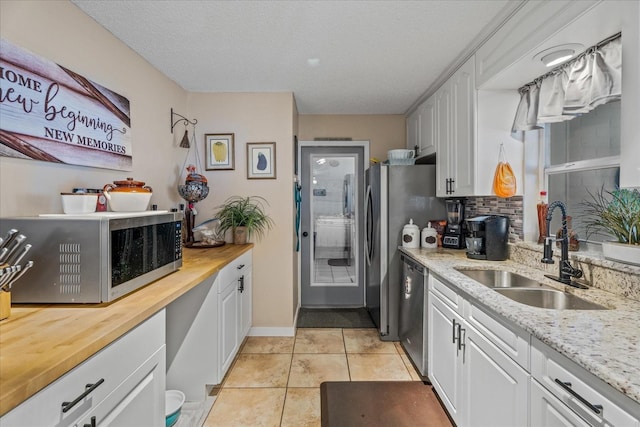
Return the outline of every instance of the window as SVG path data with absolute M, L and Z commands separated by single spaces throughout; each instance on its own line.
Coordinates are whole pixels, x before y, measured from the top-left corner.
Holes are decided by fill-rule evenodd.
M 611 191 L 619 187 L 620 146 L 620 101 L 615 101 L 598 107 L 589 113 L 568 121 L 545 125 L 545 143 L 546 163 L 544 174 L 549 197 L 549 201 L 560 200 L 564 202 L 567 208 L 567 214 L 572 217 L 572 226 L 582 240 L 587 238 L 585 226 L 581 220 L 582 202 L 591 199 L 590 193 L 593 194 L 602 188 Z M 555 213 L 550 230 L 553 234 L 561 225 L 559 213 Z M 607 235 L 591 235 L 589 241 L 602 241 Z

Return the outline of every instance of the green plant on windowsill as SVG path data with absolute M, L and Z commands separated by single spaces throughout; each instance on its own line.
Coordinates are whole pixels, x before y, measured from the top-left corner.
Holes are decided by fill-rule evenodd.
M 589 193 L 592 199 L 581 203 L 584 208 L 587 237 L 598 231 L 606 231 L 617 239 L 617 243 L 603 241 L 603 252 L 606 258 L 633 264 L 640 264 L 640 194 L 639 190 L 623 189 L 609 191 L 602 188 L 594 194 Z
M 265 236 L 267 230 L 271 229 L 274 223 L 272 219 L 265 213 L 264 208 L 268 203 L 263 197 L 257 196 L 231 196 L 221 205 L 216 215 L 219 221 L 219 232 L 224 233 L 228 230 L 233 230 L 234 244 L 244 244 L 250 236 L 255 235 L 260 239 Z

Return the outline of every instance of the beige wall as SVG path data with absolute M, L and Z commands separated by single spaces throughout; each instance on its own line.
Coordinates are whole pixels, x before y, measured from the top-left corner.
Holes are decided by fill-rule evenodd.
M 298 120 L 299 131 L 298 139 L 302 141 L 310 141 L 317 137 L 347 137 L 353 140 L 370 140 L 370 156 L 383 161 L 387 159 L 387 151 L 391 149 L 405 148 L 406 142 L 406 132 L 405 117 L 401 115 L 304 115 L 300 114 Z
M 295 111 L 294 99 L 291 93 L 220 93 L 216 94 L 189 94 L 190 115 L 198 119 L 197 134 L 201 144 L 205 133 L 235 133 L 235 169 L 226 171 L 204 171 L 211 189 L 209 197 L 197 204 L 198 220 L 212 218 L 218 206 L 228 197 L 234 195 L 248 196 L 259 195 L 268 200 L 267 212 L 274 220 L 275 226 L 262 241 L 255 242 L 253 265 L 253 327 L 292 327 L 297 301 L 294 291 L 294 248 L 292 240 L 294 217 L 293 209 L 293 138 Z M 276 142 L 276 179 L 247 179 L 246 142 Z M 287 301 L 296 301 L 291 306 Z M 204 152 L 200 144 L 200 153 Z
M 182 132 L 172 135 L 170 131 L 170 109 L 185 113 L 187 96 L 185 91 L 158 71 L 70 2 L 64 1 L 2 1 L 0 3 L 0 33 L 2 37 L 16 45 L 60 64 L 128 98 L 130 102 L 132 127 L 133 171 L 117 171 L 28 160 L 0 157 L 0 216 L 27 215 L 62 212 L 59 193 L 69 191 L 74 187 L 101 188 L 107 183 L 130 176 L 148 183 L 154 190 L 152 201 L 162 209 L 168 209 L 178 204 L 181 200 L 175 190 L 179 161 L 182 157 L 182 149 L 178 147 Z
M 152 186 L 154 190 L 152 201 L 162 209 L 168 209 L 184 202 L 178 195 L 176 187 L 184 177 L 182 169 L 188 151 L 178 145 L 185 129 L 177 124 L 175 135 L 170 132 L 170 108 L 190 118 L 197 118 L 198 153 L 204 166 L 203 133 L 235 132 L 235 171 L 202 171 L 208 177 L 211 190 L 209 197 L 196 205 L 199 221 L 212 217 L 217 206 L 229 195 L 260 195 L 270 200 L 268 210 L 276 224 L 263 241 L 256 243 L 254 254 L 254 327 L 272 327 L 291 328 L 297 304 L 297 285 L 293 283 L 297 273 L 296 257 L 292 241 L 294 216 L 293 205 L 293 139 L 297 116 L 292 93 L 260 94 L 189 94 L 161 73 L 68 1 L 1 1 L 0 5 L 0 35 L 14 44 L 60 64 L 128 98 L 131 106 L 133 171 L 117 171 L 0 157 L 0 216 L 25 215 L 62 212 L 59 193 L 78 187 L 100 188 L 109 182 L 131 176 Z M 248 142 L 276 142 L 277 180 L 246 180 L 246 146 Z

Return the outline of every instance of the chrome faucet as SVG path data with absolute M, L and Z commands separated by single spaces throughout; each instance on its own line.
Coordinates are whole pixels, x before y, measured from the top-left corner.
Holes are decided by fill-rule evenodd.
M 545 275 L 547 277 L 560 282 L 566 285 L 570 285 L 579 288 L 586 289 L 586 286 L 571 280 L 573 278 L 581 278 L 584 272 L 580 269 L 572 266 L 568 258 L 568 250 L 569 244 L 566 209 L 565 205 L 560 201 L 555 201 L 549 205 L 546 217 L 546 223 L 547 233 L 549 233 L 552 214 L 556 207 L 560 208 L 562 215 L 561 260 L 559 266 L 559 276 Z M 545 238 L 544 245 L 544 253 L 541 262 L 548 264 L 553 264 L 553 244 L 554 238 L 548 234 Z

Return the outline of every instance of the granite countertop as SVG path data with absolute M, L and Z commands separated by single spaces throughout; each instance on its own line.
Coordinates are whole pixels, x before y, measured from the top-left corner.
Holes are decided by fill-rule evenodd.
M 516 324 L 540 340 L 635 401 L 640 403 L 640 302 L 625 298 L 609 292 L 594 288 L 583 290 L 564 285 L 544 277 L 544 272 L 513 261 L 489 261 L 468 259 L 463 251 L 449 250 L 440 248 L 436 250 L 401 248 L 399 249 L 418 261 L 434 273 L 447 279 L 463 292 L 503 317 Z M 459 272 L 457 268 L 478 268 L 501 269 L 521 274 L 558 289 L 566 291 L 593 302 L 606 306 L 610 310 L 554 310 L 537 308 L 515 302 Z

